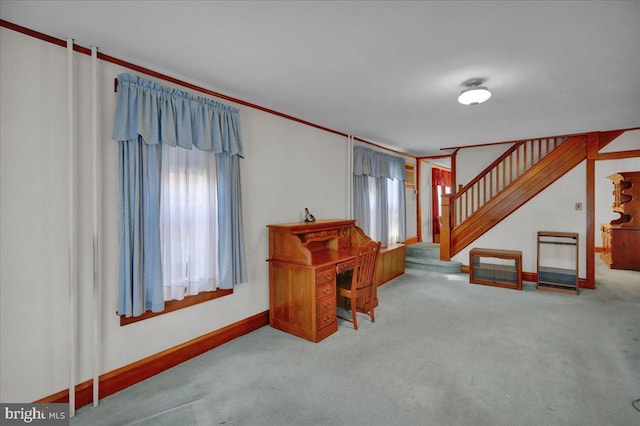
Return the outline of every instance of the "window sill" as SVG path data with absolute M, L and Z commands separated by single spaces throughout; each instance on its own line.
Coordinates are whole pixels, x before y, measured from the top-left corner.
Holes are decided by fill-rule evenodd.
M 158 316 L 181 309 L 232 294 L 233 294 L 233 289 L 223 290 L 222 288 L 215 291 L 211 291 L 201 292 L 197 295 L 187 296 L 182 300 L 174 300 L 166 301 L 164 311 L 158 312 L 147 311 L 140 316 L 132 317 L 125 317 L 124 315 L 120 315 L 120 326 L 124 326 L 150 318 Z

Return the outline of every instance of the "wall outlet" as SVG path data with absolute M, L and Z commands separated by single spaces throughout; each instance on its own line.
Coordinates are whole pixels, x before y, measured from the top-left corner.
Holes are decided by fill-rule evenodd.
M 575 205 L 575 210 L 577 211 L 581 211 L 582 209 L 582 203 L 580 202 L 576 202 Z

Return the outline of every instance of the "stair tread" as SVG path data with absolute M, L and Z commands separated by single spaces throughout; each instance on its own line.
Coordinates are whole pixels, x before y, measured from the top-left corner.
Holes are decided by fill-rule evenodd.
M 449 265 L 453 266 L 457 265 L 461 266 L 463 262 L 453 261 L 443 261 L 439 259 L 427 258 L 428 257 L 423 257 L 405 256 L 405 262 L 428 264 L 448 266 Z

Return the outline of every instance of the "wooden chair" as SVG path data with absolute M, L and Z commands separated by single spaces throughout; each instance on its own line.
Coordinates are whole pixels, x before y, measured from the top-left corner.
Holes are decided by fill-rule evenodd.
M 357 321 L 357 300 L 362 300 L 363 312 L 369 315 L 372 322 L 375 322 L 374 308 L 373 304 L 375 295 L 375 285 L 374 281 L 376 264 L 380 252 L 381 242 L 371 241 L 358 247 L 353 271 L 351 276 L 347 275 L 339 276 L 336 287 L 337 292 L 337 296 L 346 297 L 348 309 L 352 311 L 352 319 L 338 315 L 339 318 L 353 323 L 354 330 L 358 330 Z

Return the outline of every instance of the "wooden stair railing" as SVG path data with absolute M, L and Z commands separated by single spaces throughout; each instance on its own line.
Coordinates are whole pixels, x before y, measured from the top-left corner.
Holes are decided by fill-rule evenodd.
M 586 158 L 586 134 L 573 136 L 518 141 L 509 149 L 475 178 L 461 189 L 457 194 L 443 197 L 443 228 L 441 235 L 441 260 L 448 260 L 548 186 Z
M 506 151 L 472 180 L 458 191 L 452 198 L 454 214 L 451 221 L 451 227 L 455 228 L 476 212 L 486 203 L 545 157 L 569 137 L 553 137 L 547 138 L 517 141 Z

